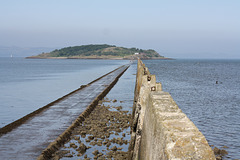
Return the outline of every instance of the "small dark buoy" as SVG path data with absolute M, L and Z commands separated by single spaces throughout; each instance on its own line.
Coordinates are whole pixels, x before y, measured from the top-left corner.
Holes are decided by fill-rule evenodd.
M 216 81 L 216 84 L 218 84 L 218 81 Z

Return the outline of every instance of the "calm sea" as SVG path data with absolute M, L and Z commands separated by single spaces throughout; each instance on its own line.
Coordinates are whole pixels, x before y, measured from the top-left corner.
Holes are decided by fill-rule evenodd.
M 114 60 L 115 61 L 107 60 L 91 60 L 69 59 L 58 60 L 50 59 L 35 59 L 13 58 L 0 58 L 0 127 L 4 126 L 49 103 L 61 97 L 78 88 L 82 85 L 86 84 L 111 71 L 124 64 L 128 63 L 128 61 Z
M 146 60 L 144 62 L 149 69 L 151 73 L 156 75 L 157 81 L 161 82 L 163 86 L 163 90 L 169 92 L 182 110 L 195 124 L 208 140 L 210 145 L 213 145 L 219 148 L 227 146 L 226 150 L 230 153 L 226 159 L 240 159 L 240 60 Z M 112 60 L 81 60 L 67 59 L 63 60 L 10 58 L 0 58 L 0 128 L 11 122 L 45 105 L 91 81 L 116 68 L 121 65 L 128 63 L 130 61 Z M 129 94 L 134 87 L 136 68 L 136 62 L 127 71 L 120 80 L 111 93 L 109 98 L 113 99 L 118 96 L 113 94 L 115 89 L 130 98 L 122 97 L 122 99 L 126 99 L 126 106 L 132 104 L 133 93 Z
M 149 69 L 151 73 L 156 75 L 156 79 L 163 84 L 163 90 L 169 92 L 178 105 L 182 110 L 194 123 L 205 136 L 210 144 L 220 148 L 224 146 L 230 147 L 226 149 L 230 154 L 225 159 L 240 159 L 240 60 L 174 60 L 170 61 L 148 60 L 144 62 Z

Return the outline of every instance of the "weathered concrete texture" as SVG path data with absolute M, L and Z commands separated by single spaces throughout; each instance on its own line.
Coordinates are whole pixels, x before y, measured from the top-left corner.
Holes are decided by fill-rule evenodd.
M 144 122 L 143 126 L 141 144 L 139 154 L 139 159 L 199 159 L 206 160 L 215 159 L 214 153 L 203 135 L 184 113 L 179 109 L 177 105 L 172 98 L 169 93 L 160 91 L 150 93 L 149 98 L 149 103 L 146 108 Z
M 161 90 L 161 83 L 156 83 L 156 79 L 155 75 L 150 75 L 150 73 L 147 67 L 145 67 L 145 66 L 139 58 L 138 60 L 137 74 L 136 78 L 135 91 L 133 109 L 132 116 L 133 114 L 133 120 L 131 125 L 131 129 L 132 133 L 131 140 L 129 147 L 129 159 L 137 159 L 140 148 L 141 138 L 141 133 L 143 125 L 144 119 L 145 111 L 148 101 L 148 96 L 145 96 L 150 94 L 150 92 L 158 90 Z
M 135 90 L 135 99 L 133 107 L 133 122 L 131 127 L 132 131 L 131 143 L 129 148 L 130 152 L 129 159 L 143 159 L 152 160 L 159 159 L 163 160 L 176 159 L 198 159 L 207 160 L 215 159 L 214 153 L 203 135 L 184 113 L 179 108 L 172 98 L 169 93 L 162 91 L 161 83 L 156 83 L 155 76 L 150 74 L 150 73 L 141 60 L 138 60 L 138 67 Z
M 57 148 L 62 143 L 70 136 L 72 130 L 77 124 L 83 120 L 85 116 L 89 114 L 93 108 L 97 103 L 99 99 L 103 98 L 120 77 L 129 66 L 122 66 L 106 75 L 94 81 L 81 89 L 77 90 L 71 94 L 68 95 L 58 101 L 56 101 L 50 105 L 45 109 L 36 115 L 32 116 L 25 121 L 20 120 L 21 124 L 17 128 L 13 125 L 8 128 L 3 133 L 4 133 L 0 138 L 0 159 L 36 159 L 47 146 L 48 148 L 43 153 L 41 159 L 48 159 L 51 155 Z

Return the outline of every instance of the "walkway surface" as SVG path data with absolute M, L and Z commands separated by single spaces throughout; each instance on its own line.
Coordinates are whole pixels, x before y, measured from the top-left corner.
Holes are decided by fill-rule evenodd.
M 86 108 L 108 85 L 114 81 L 116 77 L 124 71 L 128 66 L 123 66 L 113 72 L 102 78 L 98 80 L 86 87 L 68 96 L 59 102 L 57 102 L 41 113 L 35 116 L 17 128 L 6 134 L 0 137 L 0 159 L 25 159 L 23 160 L 32 159 L 36 159 L 47 146 L 53 141 L 72 124 L 72 123 Z

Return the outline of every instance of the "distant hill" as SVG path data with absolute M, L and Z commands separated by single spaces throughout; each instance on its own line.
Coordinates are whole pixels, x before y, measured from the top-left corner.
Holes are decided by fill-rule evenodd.
M 136 48 L 129 48 L 119 47 L 112 45 L 103 44 L 99 45 L 95 45 L 91 44 L 92 45 L 87 45 L 68 47 L 54 50 L 54 51 L 47 53 L 43 53 L 36 56 L 26 57 L 29 58 L 65 58 L 86 59 L 136 59 L 138 56 L 142 59 L 166 59 L 155 51 L 151 49 L 147 50 L 140 49 Z

